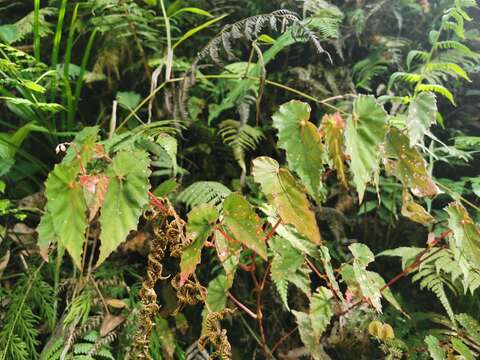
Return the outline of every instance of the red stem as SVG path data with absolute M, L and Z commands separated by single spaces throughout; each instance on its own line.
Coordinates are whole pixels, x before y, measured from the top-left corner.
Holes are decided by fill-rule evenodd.
M 227 292 L 228 297 L 240 308 L 244 311 L 250 316 L 254 319 L 257 319 L 257 315 L 254 313 L 243 304 L 237 299 L 229 292 Z
M 281 219 L 279 218 L 275 224 L 267 235 L 265 239 L 265 243 L 267 243 L 270 238 L 274 235 L 277 228 L 281 223 Z
M 271 354 L 274 354 L 275 350 L 285 341 L 296 331 L 298 330 L 298 326 L 297 326 L 294 328 L 286 334 L 279 339 L 272 348 L 271 350 Z

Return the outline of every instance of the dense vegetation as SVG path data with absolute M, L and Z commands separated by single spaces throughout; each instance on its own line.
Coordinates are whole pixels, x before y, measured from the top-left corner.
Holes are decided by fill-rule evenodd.
M 194 0 L 0 0 L 0 360 L 113 359 L 474 359 L 480 357 L 480 173 L 480 102 L 480 13 L 475 0 Z

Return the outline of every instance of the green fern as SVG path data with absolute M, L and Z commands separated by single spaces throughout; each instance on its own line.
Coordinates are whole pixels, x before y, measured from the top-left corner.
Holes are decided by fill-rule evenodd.
M 458 38 L 464 39 L 465 27 L 465 21 L 471 21 L 472 19 L 466 12 L 464 8 L 472 7 L 477 5 L 466 1 L 455 1 L 454 6 L 446 11 L 442 19 L 440 29 L 431 31 L 429 36 L 431 45 L 430 51 L 414 50 L 410 51 L 406 59 L 407 68 L 410 69 L 414 61 L 420 62 L 414 72 L 397 72 L 392 75 L 389 81 L 389 88 L 398 81 L 405 81 L 414 85 L 415 94 L 425 91 L 434 92 L 443 96 L 455 105 L 453 94 L 442 84 L 448 82 L 448 77 L 461 78 L 470 81 L 465 67 L 473 61 L 478 61 L 478 56 L 469 47 L 454 39 L 442 39 L 449 30 L 452 30 Z
M 262 131 L 257 127 L 252 127 L 239 121 L 233 120 L 225 120 L 219 124 L 220 129 L 219 133 L 222 137 L 224 143 L 231 147 L 235 158 L 242 170 L 246 173 L 245 155 L 246 151 L 255 149 L 258 144 L 264 137 Z
M 302 254 L 297 250 L 287 241 L 280 237 L 276 236 L 269 240 L 269 245 L 274 254 L 271 269 L 271 278 L 274 283 L 282 301 L 285 307 L 289 310 L 288 299 L 288 286 L 290 283 L 295 285 L 299 289 L 309 298 L 311 297 L 310 282 L 309 276 L 310 270 L 306 264 Z
M 3 322 L 3 327 L 0 331 L 0 360 L 13 360 L 34 359 L 38 358 L 37 347 L 39 343 L 38 336 L 40 335 L 39 328 L 39 324 L 41 320 L 51 321 L 53 312 L 52 306 L 53 302 L 44 309 L 40 308 L 53 299 L 51 289 L 47 289 L 40 276 L 40 267 L 35 272 L 31 273 L 29 277 L 25 275 L 20 279 L 13 292 L 8 295 L 9 304 L 5 312 Z M 41 316 L 37 315 L 39 312 Z
M 211 204 L 216 206 L 220 206 L 223 201 L 231 192 L 226 186 L 218 182 L 210 181 L 199 181 L 190 185 L 185 189 L 178 195 L 177 200 L 186 204 L 190 209 L 200 204 L 205 204 L 203 203 Z
M 477 290 L 480 285 L 480 272 L 476 269 L 463 262 L 459 262 L 453 251 L 448 249 L 444 249 L 436 253 L 432 252 L 432 254 L 419 268 L 417 273 L 413 276 L 412 281 L 420 281 L 420 287 L 430 290 L 435 293 L 447 312 L 451 320 L 455 321 L 454 313 L 446 292 L 446 287 L 451 290 L 456 295 L 459 288 L 463 288 L 464 292 L 469 291 L 473 294 Z

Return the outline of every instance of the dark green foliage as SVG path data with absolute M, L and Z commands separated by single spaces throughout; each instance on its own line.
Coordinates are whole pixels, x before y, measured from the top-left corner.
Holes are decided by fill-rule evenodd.
M 480 357 L 479 292 L 480 282 L 480 139 L 478 135 L 480 53 L 479 10 L 475 0 L 250 1 L 130 0 L 39 1 L 0 1 L 0 360 L 161 359 L 239 358 L 388 359 L 474 359 Z

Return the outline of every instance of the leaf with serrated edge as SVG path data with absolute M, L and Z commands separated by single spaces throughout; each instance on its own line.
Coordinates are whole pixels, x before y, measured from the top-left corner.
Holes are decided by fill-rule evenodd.
M 333 314 L 331 300 L 333 296 L 332 292 L 328 288 L 320 287 L 313 295 L 311 300 L 310 307 L 310 315 L 314 337 L 320 338 L 327 327 Z
M 391 127 L 386 137 L 385 148 L 387 159 L 385 159 L 385 163 L 387 171 L 399 179 L 405 187 L 410 188 L 413 194 L 418 197 L 433 196 L 438 193 L 438 188 L 429 173 L 425 161 L 420 153 L 414 148 L 410 148 L 408 137 L 402 133 L 399 129 Z
M 460 253 L 473 263 L 477 268 L 480 267 L 480 229 L 474 222 L 463 205 L 459 203 L 452 203 L 445 209 L 449 215 L 448 226 L 453 232 L 454 247 L 460 249 Z
M 202 204 L 192 209 L 188 215 L 187 232 L 187 236 L 192 239 L 191 244 L 183 250 L 180 263 L 181 275 L 181 283 L 183 283 L 194 271 L 201 259 L 201 250 L 206 240 L 212 233 L 214 225 L 218 219 L 219 215 L 218 211 L 213 205 L 207 204 Z
M 149 175 L 150 175 L 148 154 L 145 151 L 139 150 L 133 151 L 119 151 L 106 171 L 106 174 L 110 179 L 108 187 L 103 204 L 99 220 L 101 225 L 101 231 L 100 238 L 101 242 L 100 253 L 97 265 L 98 266 L 125 240 L 131 230 L 136 229 L 139 219 L 144 207 L 148 202 Z
M 408 112 L 406 119 L 407 126 L 409 133 L 410 146 L 414 146 L 418 144 L 423 144 L 424 136 L 429 129 L 431 125 L 435 124 L 437 109 L 436 98 L 434 94 L 430 92 L 421 92 L 413 99 L 409 105 Z
M 445 360 L 446 358 L 446 351 L 440 346 L 440 342 L 439 341 L 436 337 L 432 335 L 428 335 L 424 340 L 428 347 L 428 349 L 429 353 L 433 360 Z
M 82 188 L 77 181 L 78 168 L 74 165 L 58 164 L 49 175 L 45 184 L 46 188 L 45 192 L 47 199 L 47 210 L 51 217 L 53 223 L 53 227 L 60 243 L 66 248 L 73 260 L 76 266 L 81 269 L 81 257 L 87 224 L 86 213 L 87 208 Z
M 364 297 L 368 298 L 372 305 L 378 312 L 382 312 L 381 303 L 381 294 L 375 276 L 371 274 L 371 272 L 366 270 L 367 265 L 374 260 L 374 256 L 370 249 L 365 245 L 360 243 L 356 243 L 349 246 L 349 249 L 352 253 L 354 257 L 353 268 L 354 275 Z
M 269 202 L 277 211 L 283 222 L 294 226 L 301 234 L 305 236 L 312 242 L 316 244 L 321 244 L 321 239 L 315 216 L 311 209 L 307 198 L 305 194 L 299 186 L 295 179 L 288 170 L 279 168 L 278 162 L 271 158 L 263 156 L 253 160 L 253 175 L 255 182 L 259 183 L 262 191 L 266 196 Z
M 234 239 L 246 246 L 254 251 L 264 259 L 267 260 L 267 255 L 266 246 L 264 240 L 264 234 L 262 230 L 262 222 L 246 199 L 241 195 L 237 193 L 233 193 L 224 200 L 223 208 L 225 224 L 233 235 Z
M 209 305 L 209 310 L 213 312 L 218 312 L 222 311 L 225 307 L 227 298 L 227 293 L 230 287 L 228 283 L 227 277 L 223 273 L 211 280 L 208 286 L 207 293 L 207 299 L 206 303 Z
M 42 217 L 36 229 L 38 235 L 37 244 L 39 248 L 39 252 L 43 259 L 48 262 L 48 251 L 51 244 L 55 244 L 58 240 L 58 236 L 55 231 L 52 217 L 50 212 L 46 211 Z
M 366 188 L 367 183 L 373 180 L 374 174 L 379 172 L 380 153 L 379 146 L 384 140 L 387 115 L 384 109 L 378 104 L 373 96 L 360 95 L 354 102 L 353 107 L 353 113 L 347 120 L 347 124 L 345 133 L 346 137 L 346 152 L 351 158 L 350 168 L 353 174 L 353 180 L 359 195 L 359 201 L 362 202 Z
M 215 246 L 218 257 L 225 271 L 227 278 L 229 286 L 231 286 L 233 282 L 234 278 L 240 259 L 241 246 L 240 243 L 228 241 L 218 230 L 215 230 L 214 237 L 215 235 Z
M 327 358 L 325 352 L 321 343 L 321 339 L 314 336 L 313 332 L 313 328 L 311 318 L 307 313 L 302 312 L 293 310 L 292 312 L 295 316 L 298 327 L 300 338 L 312 357 L 316 360 L 323 360 Z
M 286 155 L 288 166 L 291 170 L 297 173 L 311 195 L 316 199 L 320 199 L 321 180 L 323 172 L 324 152 L 319 133 L 316 126 L 309 121 L 311 109 L 307 103 L 295 100 L 293 100 L 280 106 L 279 110 L 272 116 L 273 121 L 273 125 L 278 131 L 278 147 L 286 151 Z
M 79 153 L 82 160 L 82 164 L 85 168 L 87 164 L 91 159 L 94 155 L 95 151 L 95 145 L 98 139 L 99 126 L 84 127 L 75 137 L 72 144 L 68 149 L 61 163 L 68 163 L 72 162 L 76 163 L 76 166 L 80 169 L 77 156 Z
M 282 301 L 287 309 L 289 309 L 288 300 L 288 284 L 293 282 L 309 299 L 311 296 L 311 288 L 309 276 L 310 270 L 306 264 L 303 255 L 288 242 L 283 237 L 275 236 L 269 240 L 269 246 L 274 255 L 271 265 L 271 277 L 280 295 Z

